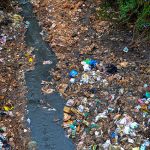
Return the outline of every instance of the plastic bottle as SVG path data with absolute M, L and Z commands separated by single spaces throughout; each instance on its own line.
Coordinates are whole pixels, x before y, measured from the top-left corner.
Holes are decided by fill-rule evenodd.
M 89 122 L 85 120 L 83 120 L 83 124 L 86 124 L 84 125 L 89 126 Z
M 72 78 L 76 77 L 78 75 L 78 71 L 73 69 L 73 70 L 70 71 L 69 76 Z
M 74 138 L 75 138 L 76 134 L 76 130 L 72 130 L 71 137 Z

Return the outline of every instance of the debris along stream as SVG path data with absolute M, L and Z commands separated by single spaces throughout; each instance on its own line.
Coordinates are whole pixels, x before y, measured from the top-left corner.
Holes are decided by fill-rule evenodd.
M 45 95 L 41 93 L 42 84 L 41 86 L 42 81 L 51 81 L 51 77 L 49 73 L 49 72 L 55 65 L 57 61 L 54 53 L 53 53 L 51 48 L 43 41 L 41 36 L 40 34 L 41 30 L 35 17 L 32 11 L 32 5 L 28 2 L 24 2 L 21 0 L 19 2 L 23 10 L 22 13 L 25 22 L 28 22 L 28 27 L 27 31 L 25 35 L 25 40 L 27 45 L 34 48 L 33 54 L 35 55 L 36 62 L 35 67 L 34 69 L 26 72 L 25 77 L 28 92 L 27 96 L 28 102 L 28 118 L 27 120 L 30 125 L 31 131 L 31 136 L 32 140 L 37 142 L 38 149 L 43 150 L 73 150 L 74 146 L 71 141 L 65 136 L 65 132 L 61 126 L 63 118 L 63 112 L 64 102 L 63 100 L 58 93 L 54 92 L 50 94 Z M 49 59 L 53 63 L 49 64 L 43 64 L 43 61 L 48 61 Z
M 46 33 L 45 40 L 50 43 L 54 50 L 58 60 L 53 76 L 58 91 L 65 97 L 66 101 L 64 109 L 64 121 L 63 125 L 68 135 L 75 143 L 78 150 L 149 150 L 150 145 L 149 136 L 149 128 L 150 122 L 149 115 L 150 94 L 149 79 L 147 75 L 150 73 L 149 64 L 145 63 L 146 57 L 141 57 L 144 53 L 139 57 L 137 51 L 135 53 L 128 44 L 131 42 L 131 37 L 129 33 L 122 29 L 118 29 L 108 21 L 103 21 L 97 17 L 97 13 L 96 10 L 100 10 L 99 5 L 100 1 L 95 1 L 89 0 L 83 1 L 48 0 L 44 1 L 32 1 L 37 16 L 44 33 Z M 145 48 L 141 47 L 140 49 L 141 53 Z

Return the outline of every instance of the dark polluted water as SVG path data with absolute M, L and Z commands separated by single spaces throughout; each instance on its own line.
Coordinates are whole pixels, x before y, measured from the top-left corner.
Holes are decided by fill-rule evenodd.
M 63 113 L 64 101 L 60 95 L 56 92 L 52 94 L 44 95 L 41 92 L 41 84 L 42 80 L 47 81 L 51 81 L 51 77 L 49 73 L 50 70 L 56 66 L 54 65 L 58 62 L 57 61 L 56 57 L 49 45 L 43 41 L 41 36 L 40 34 L 41 30 L 39 26 L 35 16 L 32 11 L 32 5 L 28 2 L 22 1 L 24 0 L 19 0 L 20 6 L 21 6 L 23 10 L 21 14 L 24 18 L 24 21 L 28 21 L 29 22 L 29 26 L 25 35 L 25 39 L 26 43 L 29 47 L 32 47 L 38 50 L 34 50 L 33 52 L 36 58 L 35 70 L 28 71 L 25 73 L 25 77 L 28 93 L 27 92 L 27 97 L 28 101 L 27 108 L 29 112 L 27 117 L 31 120 L 30 126 L 31 130 L 31 140 L 36 141 L 38 146 L 38 150 L 75 150 L 75 147 L 70 139 L 68 139 L 65 135 L 64 129 L 61 126 L 63 119 Z M 45 103 L 49 103 L 52 107 L 56 109 L 56 111 L 48 111 L 47 109 L 43 109 L 39 104 L 42 99 Z M 43 61 L 47 61 L 45 60 L 51 60 L 53 64 L 47 65 L 43 65 Z M 57 118 L 61 120 L 58 122 L 54 122 L 54 118 Z

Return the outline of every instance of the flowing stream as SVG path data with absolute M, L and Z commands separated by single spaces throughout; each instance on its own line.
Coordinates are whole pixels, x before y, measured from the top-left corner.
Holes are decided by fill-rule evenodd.
M 24 21 L 28 21 L 29 22 L 29 26 L 25 35 L 25 39 L 27 46 L 32 47 L 37 50 L 32 51 L 36 58 L 35 70 L 27 71 L 25 74 L 25 78 L 28 92 L 27 95 L 28 102 L 27 107 L 29 111 L 27 116 L 31 121 L 30 125 L 31 131 L 31 138 L 32 140 L 37 142 L 38 150 L 74 150 L 75 148 L 71 140 L 66 137 L 65 134 L 64 130 L 61 126 L 63 119 L 63 113 L 64 101 L 57 91 L 52 94 L 44 95 L 41 92 L 41 84 L 42 80 L 49 81 L 51 81 L 52 76 L 51 78 L 49 71 L 53 68 L 54 68 L 57 62 L 56 56 L 55 55 L 49 45 L 43 41 L 41 36 L 40 34 L 41 30 L 36 19 L 36 17 L 33 13 L 32 4 L 23 0 L 19 0 L 20 6 L 21 6 L 23 10 L 21 14 L 24 18 Z M 43 107 L 41 107 L 41 101 L 44 101 L 44 103 L 48 103 L 51 107 L 56 109 L 57 110 L 48 111 L 48 109 L 43 109 Z M 43 65 L 43 61 L 47 61 L 45 60 L 51 60 L 53 64 L 47 65 Z M 59 121 L 57 122 L 53 121 L 56 117 Z

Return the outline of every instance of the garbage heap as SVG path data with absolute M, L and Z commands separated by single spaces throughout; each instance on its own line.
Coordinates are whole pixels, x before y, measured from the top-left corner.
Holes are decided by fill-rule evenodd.
M 103 63 L 96 60 L 90 59 L 86 59 L 81 62 L 81 68 L 79 70 L 73 69 L 68 72 L 68 83 L 66 79 L 63 83 L 57 86 L 58 91 L 63 95 L 67 97 L 67 101 L 64 108 L 64 119 L 63 128 L 65 128 L 68 137 L 73 139 L 77 145 L 77 149 L 93 149 L 98 149 L 102 150 L 111 149 L 121 149 L 144 150 L 149 147 L 150 143 L 149 138 L 150 116 L 149 112 L 150 108 L 150 88 L 148 84 L 144 84 L 143 91 L 143 95 L 139 97 L 130 96 L 125 99 L 124 94 L 126 95 L 124 88 L 116 89 L 109 91 L 109 81 L 105 78 L 109 78 L 112 76 L 119 76 L 117 67 L 112 64 L 108 64 L 104 65 Z
M 24 124 L 24 120 L 25 108 L 26 104 L 24 94 L 25 94 L 24 81 L 24 71 L 30 64 L 28 61 L 29 58 L 26 55 L 27 51 L 24 42 L 24 36 L 25 28 L 23 23 L 23 19 L 18 13 L 21 9 L 14 3 L 12 1 L 12 5 L 14 5 L 15 10 L 14 8 L 11 12 L 7 12 L 7 10 L 0 10 L 0 87 L 0 124 L 0 150 L 9 150 L 14 149 L 18 150 L 22 149 L 26 150 L 26 144 L 28 140 L 28 129 L 25 128 Z
M 78 150 L 146 150 L 150 149 L 149 133 L 150 129 L 150 110 L 149 106 L 150 96 L 149 78 L 150 72 L 150 66 L 148 61 L 132 52 L 132 50 L 125 44 L 130 42 L 131 38 L 128 33 L 114 28 L 110 22 L 97 19 L 96 14 L 96 9 L 98 11 L 99 1 L 83 1 L 79 0 L 75 1 L 55 0 L 57 1 L 49 0 L 41 1 L 37 0 L 33 0 L 34 8 L 36 14 L 43 29 L 41 33 L 44 39 L 50 43 L 58 59 L 58 62 L 55 69 L 52 73 L 54 81 L 53 82 L 60 94 L 67 100 L 64 109 L 64 121 L 62 125 L 66 132 L 66 136 L 72 139 L 76 145 Z M 140 49 L 141 53 L 144 48 Z M 141 44 L 144 46 L 147 44 Z

